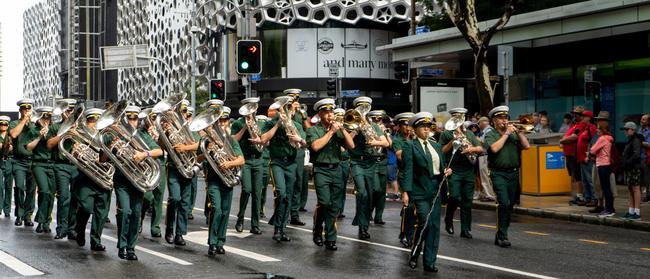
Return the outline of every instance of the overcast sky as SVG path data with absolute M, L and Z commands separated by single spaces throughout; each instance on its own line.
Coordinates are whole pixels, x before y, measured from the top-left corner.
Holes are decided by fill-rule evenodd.
M 23 12 L 29 7 L 44 0 L 0 0 L 0 16 L 2 59 L 1 66 L 2 72 L 0 94 L 0 111 L 17 111 L 16 103 L 22 96 L 23 92 L 23 80 L 22 76 L 23 66 L 23 54 L 22 50 L 23 40 Z

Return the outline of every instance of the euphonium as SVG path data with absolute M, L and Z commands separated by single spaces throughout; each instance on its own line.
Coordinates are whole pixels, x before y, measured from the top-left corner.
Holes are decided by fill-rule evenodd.
M 134 159 L 136 152 L 147 150 L 146 145 L 137 133 L 137 130 L 124 121 L 123 115 L 127 105 L 126 101 L 122 100 L 105 111 L 96 124 L 98 132 L 95 137 L 103 151 L 118 169 L 122 172 L 135 188 L 142 192 L 146 192 L 151 191 L 158 187 L 161 174 L 160 166 L 156 160 L 150 157 L 146 157 L 143 161 L 137 162 Z M 109 147 L 105 141 L 111 139 L 113 143 Z
M 190 145 L 195 143 L 191 133 L 188 129 L 182 116 L 177 112 L 176 107 L 181 103 L 185 96 L 185 93 L 178 93 L 167 98 L 154 106 L 153 112 L 157 114 L 155 125 L 164 146 L 168 152 L 169 156 L 180 173 L 184 177 L 190 179 L 201 170 L 197 165 L 197 157 L 196 152 L 176 152 L 174 146 L 178 144 Z
M 204 111 L 195 117 L 189 125 L 189 129 L 194 132 L 203 131 L 207 134 L 200 142 L 200 147 L 207 161 L 226 186 L 231 187 L 239 185 L 241 180 L 241 167 L 225 169 L 219 167 L 223 162 L 235 160 L 237 156 L 232 149 L 229 135 L 223 131 L 218 122 L 221 115 L 221 107 L 216 108 L 209 108 Z
M 378 138 L 378 136 L 372 125 L 368 122 L 366 118 L 366 114 L 370 111 L 370 105 L 361 105 L 356 108 L 347 110 L 344 116 L 344 128 L 350 131 L 356 130 L 360 132 L 365 137 L 367 141 Z M 379 147 L 373 147 L 375 154 L 378 155 L 382 153 L 383 148 Z
M 239 108 L 239 114 L 245 118 L 245 123 L 246 127 L 251 139 L 255 139 L 260 138 L 261 133 L 258 125 L 257 124 L 256 117 L 255 115 L 258 108 L 258 102 L 251 102 L 246 104 Z M 259 152 L 263 152 L 264 148 L 264 144 L 254 144 L 254 146 Z
M 81 104 L 71 116 L 62 123 L 57 135 L 61 137 L 59 144 L 59 150 L 63 155 L 89 178 L 93 180 L 97 185 L 104 189 L 109 190 L 113 189 L 113 182 L 112 180 L 115 170 L 114 166 L 110 163 L 103 163 L 99 161 L 99 155 L 101 149 L 93 139 L 94 133 L 87 127 L 83 121 L 83 114 L 84 108 Z M 65 147 L 67 141 L 71 141 L 73 147 L 69 153 Z M 71 129 L 76 129 L 76 134 L 67 133 Z
M 284 121 L 282 123 L 283 126 L 287 135 L 287 136 L 292 135 L 298 135 L 299 133 L 294 125 L 293 120 L 289 112 L 288 108 L 291 104 L 294 98 L 290 96 L 283 96 L 276 98 L 277 101 L 270 106 L 273 108 L 277 108 L 279 113 L 285 115 Z M 296 142 L 290 141 L 291 146 L 297 149 L 301 148 L 300 143 Z
M 150 133 L 152 138 L 155 142 L 158 142 L 159 137 L 159 133 L 155 127 L 154 119 L 153 119 L 151 114 L 152 110 L 152 108 L 146 108 L 148 109 L 144 109 L 138 114 L 138 118 L 142 120 Z
M 458 141 L 460 144 L 460 150 L 463 151 L 473 146 L 466 136 L 466 129 L 463 125 L 465 121 L 464 116 L 460 117 L 461 116 L 452 116 L 445 124 L 445 129 L 452 132 L 454 136 L 454 141 Z M 477 161 L 478 155 L 475 153 L 467 153 L 466 156 L 470 162 L 470 163 L 475 164 Z

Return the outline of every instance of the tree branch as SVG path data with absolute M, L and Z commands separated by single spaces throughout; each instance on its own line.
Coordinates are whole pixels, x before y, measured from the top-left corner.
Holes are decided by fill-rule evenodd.
M 465 3 L 459 3 L 459 0 L 445 0 L 442 4 L 448 15 L 453 24 L 457 27 L 461 34 L 466 40 L 472 49 L 474 53 L 477 53 L 481 46 L 479 35 L 480 31 L 478 30 L 476 22 L 476 18 L 469 15 L 467 10 L 473 11 L 474 7 L 472 6 L 470 10 Z
M 508 22 L 512 15 L 514 11 L 514 6 L 520 1 L 516 0 L 509 0 L 508 4 L 504 7 L 504 14 L 499 18 L 495 24 L 486 30 L 482 35 L 482 45 L 485 47 L 489 46 L 491 40 L 495 33 L 503 29 L 503 28 Z

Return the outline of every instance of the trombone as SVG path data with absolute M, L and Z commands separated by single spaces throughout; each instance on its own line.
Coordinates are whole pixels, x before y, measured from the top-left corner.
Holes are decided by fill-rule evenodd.
M 524 114 L 526 115 L 522 115 L 516 120 L 508 121 L 508 125 L 513 125 L 518 131 L 519 132 L 528 133 L 532 133 L 534 129 L 534 120 L 532 115 L 530 114 Z

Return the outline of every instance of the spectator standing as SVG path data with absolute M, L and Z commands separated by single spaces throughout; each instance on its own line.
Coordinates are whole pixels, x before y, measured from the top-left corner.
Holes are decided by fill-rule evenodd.
M 633 122 L 627 122 L 622 129 L 627 137 L 628 141 L 624 149 L 622 157 L 623 159 L 623 167 L 625 178 L 625 182 L 628 187 L 629 193 L 629 206 L 627 214 L 625 214 L 624 218 L 635 219 L 640 219 L 640 197 L 641 171 L 644 166 L 644 161 L 642 158 L 642 146 L 643 136 L 637 133 L 637 125 Z
M 572 124 L 573 116 L 570 114 L 565 114 L 563 118 L 562 124 L 559 130 L 559 133 L 566 133 L 571 126 Z
M 596 132 L 596 126 L 590 122 L 593 117 L 593 113 L 586 109 L 582 114 L 582 118 L 583 128 L 578 135 L 576 155 L 576 159 L 579 165 L 581 173 L 584 199 L 583 201 L 578 201 L 578 205 L 594 207 L 597 205 L 597 199 L 593 188 L 592 173 L 594 161 L 589 158 L 588 154 L 592 139 Z
M 479 199 L 483 201 L 494 201 L 496 196 L 493 189 L 492 180 L 490 179 L 488 165 L 488 158 L 487 153 L 485 150 L 484 153 L 479 155 L 478 159 L 479 169 L 480 182 L 482 189 Z M 478 137 L 479 141 L 483 144 L 485 143 L 485 134 L 486 134 L 494 129 L 490 125 L 490 120 L 486 117 L 481 117 L 479 120 L 479 126 L 480 134 Z
M 539 134 L 548 134 L 552 133 L 552 128 L 551 130 L 550 123 L 547 115 L 540 114 L 539 119 L 539 129 L 538 129 L 535 131 Z
M 650 202 L 650 156 L 647 155 L 650 154 L 650 115 L 644 114 L 641 118 L 640 122 L 641 126 L 639 132 L 644 138 L 643 143 L 642 141 L 643 150 L 646 154 L 646 158 L 643 170 L 642 177 L 642 185 L 645 189 L 642 189 L 642 199 L 645 202 Z
M 586 110 L 581 106 L 576 106 L 572 112 L 572 114 L 575 119 L 575 123 L 568 129 L 563 138 L 560 139 L 560 143 L 562 147 L 566 160 L 566 164 L 568 172 L 572 179 L 573 188 L 575 195 L 573 199 L 568 202 L 572 205 L 575 205 L 584 200 L 582 192 L 581 172 L 579 166 L 576 156 L 578 135 L 584 130 L 584 123 L 582 120 L 582 113 Z
M 614 141 L 608 125 L 603 124 L 598 127 L 599 131 L 599 135 L 598 139 L 590 149 L 590 153 L 596 157 L 595 162 L 602 192 L 604 197 L 604 210 L 599 213 L 599 216 L 606 217 L 614 216 L 615 210 L 613 206 L 614 198 L 611 185 L 610 184 L 610 176 L 612 172 L 611 163 L 611 153 L 613 141 Z M 602 119 L 600 113 L 598 119 Z M 598 124 L 601 124 L 600 120 Z

